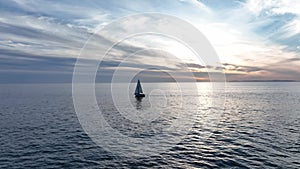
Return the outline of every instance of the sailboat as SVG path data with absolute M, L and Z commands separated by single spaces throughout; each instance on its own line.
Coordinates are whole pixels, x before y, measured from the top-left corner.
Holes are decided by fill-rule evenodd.
M 135 93 L 134 92 L 135 96 L 136 97 L 138 98 L 145 97 L 145 93 L 144 95 L 140 81 L 139 79 L 136 86 Z

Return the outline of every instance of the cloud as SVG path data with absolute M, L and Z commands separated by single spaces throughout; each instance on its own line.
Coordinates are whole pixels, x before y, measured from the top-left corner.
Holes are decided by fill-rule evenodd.
M 158 1 L 119 1 L 74 1 L 65 0 L 55 3 L 48 1 L 34 1 L 17 0 L 13 1 L 0 1 L 0 31 L 1 35 L 0 44 L 0 61 L 2 76 L 9 80 L 7 73 L 12 71 L 16 78 L 18 72 L 23 71 L 22 75 L 30 72 L 32 78 L 39 72 L 52 72 L 56 74 L 60 71 L 64 74 L 70 74 L 72 68 L 81 48 L 92 33 L 107 24 L 121 17 L 141 12 L 160 12 L 173 15 L 185 19 L 202 31 L 212 44 L 220 57 L 223 64 L 221 67 L 203 66 L 204 64 L 194 60 L 191 52 L 169 39 L 151 36 L 137 37 L 129 39 L 115 46 L 101 64 L 107 75 L 121 63 L 125 63 L 122 68 L 129 71 L 134 68 L 139 69 L 146 67 L 156 67 L 166 71 L 172 71 L 185 72 L 187 67 L 191 70 L 199 73 L 203 72 L 199 78 L 208 78 L 204 75 L 207 71 L 214 70 L 226 71 L 231 78 L 246 79 L 280 78 L 299 79 L 299 68 L 300 24 L 300 3 L 296 0 L 269 0 L 263 1 L 255 0 L 220 2 L 202 0 Z M 120 29 L 112 29 L 108 32 L 95 34 L 95 41 L 90 43 L 86 57 L 86 65 L 92 64 L 93 59 L 97 59 L 97 51 L 107 49 L 114 41 L 115 36 L 122 31 L 127 33 L 135 29 L 141 29 L 145 27 L 156 29 L 159 25 L 150 25 L 146 18 L 140 18 L 131 22 L 125 22 Z M 127 57 L 138 50 L 129 60 L 123 61 Z M 147 52 L 141 52 L 146 49 L 154 49 Z
M 296 62 L 300 61 L 300 58 L 298 57 L 296 58 L 290 58 L 283 61 L 280 63 L 286 63 L 290 64 L 292 62 Z
M 263 67 L 251 66 L 236 65 L 234 64 L 224 63 L 223 66 L 224 66 L 224 70 L 227 71 L 232 71 L 246 73 L 256 72 L 264 70 Z
M 289 38 L 296 35 L 300 33 L 300 15 L 299 8 L 300 10 L 300 5 L 299 1 L 295 0 L 267 0 L 263 1 L 257 0 L 249 0 L 244 3 L 243 4 L 243 8 L 241 9 L 244 9 L 250 13 L 251 15 L 255 17 L 255 20 L 259 20 L 264 24 L 260 26 L 269 26 L 274 27 L 278 23 L 280 23 L 274 31 L 279 33 L 275 33 L 274 36 L 278 36 L 278 35 L 282 38 Z M 269 22 L 273 20 L 277 21 L 275 22 Z
M 76 60 L 77 59 L 71 58 L 60 57 L 46 56 L 34 55 L 30 53 L 25 53 L 23 52 L 21 53 L 17 51 L 7 50 L 1 49 L 0 52 L 0 56 L 1 60 L 0 65 L 1 65 L 0 70 L 12 71 L 20 70 L 18 71 L 28 70 L 35 71 L 39 71 L 43 70 L 48 71 L 54 70 L 59 71 L 73 71 L 73 66 Z
M 193 63 L 186 63 L 188 64 L 183 64 L 189 67 L 200 69 L 202 69 L 206 67 L 204 66 L 199 64 Z

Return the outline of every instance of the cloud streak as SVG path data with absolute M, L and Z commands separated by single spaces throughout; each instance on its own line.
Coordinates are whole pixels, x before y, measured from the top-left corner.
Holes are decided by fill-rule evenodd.
M 226 72 L 230 80 L 267 79 L 290 79 L 299 80 L 300 52 L 299 48 L 300 44 L 300 3 L 295 0 L 269 0 L 263 1 L 255 0 L 235 1 L 228 3 L 203 0 L 157 1 L 125 1 L 121 3 L 117 1 L 73 1 L 65 0 L 55 3 L 48 1 L 34 1 L 16 0 L 14 1 L 1 1 L 0 22 L 0 69 L 1 83 L 29 81 L 38 82 L 39 80 L 48 82 L 63 81 L 69 81 L 76 58 L 84 44 L 95 31 L 120 17 L 141 12 L 160 12 L 176 16 L 187 20 L 205 34 L 215 48 L 222 62 L 222 67 L 216 67 L 209 65 L 204 65 L 198 61 L 193 60 L 193 55 L 169 39 L 147 36 L 140 38 L 133 38 L 116 45 L 100 65 L 100 70 L 109 77 L 113 71 L 120 63 L 124 62 L 121 68 L 125 70 L 138 69 L 145 67 L 155 67 L 165 71 L 175 71 L 180 72 L 191 71 L 198 75 L 200 79 L 207 79 L 207 71 L 220 70 Z M 118 31 L 129 31 L 133 28 L 148 27 L 155 29 L 156 25 L 149 25 L 146 20 L 136 20 L 136 25 L 123 25 L 124 30 L 112 30 L 103 34 L 99 33 L 95 34 L 97 40 L 90 44 L 92 50 L 87 53 L 86 64 L 90 64 L 97 59 L 95 52 L 99 50 L 105 50 L 109 44 L 113 43 Z M 139 52 L 128 60 L 122 61 L 134 52 L 146 49 L 154 49 L 147 52 Z M 150 78 L 151 71 L 146 73 Z M 165 53 L 156 49 L 164 49 Z M 48 75 L 51 80 L 45 80 Z M 41 77 L 44 72 L 45 78 Z

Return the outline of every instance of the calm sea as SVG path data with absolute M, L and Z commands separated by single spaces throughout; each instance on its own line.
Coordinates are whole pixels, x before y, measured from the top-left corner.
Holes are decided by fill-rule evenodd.
M 89 119 L 93 113 L 87 108 L 87 118 L 75 113 L 73 102 L 71 84 L 10 84 L 0 85 L 0 168 L 134 168 L 275 168 L 300 168 L 300 83 L 288 82 L 253 82 L 249 83 L 227 83 L 226 91 L 212 90 L 209 83 L 197 83 L 197 89 L 187 83 L 179 88 L 175 83 L 143 83 L 143 89 L 148 96 L 142 100 L 137 100 L 130 95 L 134 90 L 134 84 L 127 88 L 121 85 L 117 86 L 112 99 L 109 84 L 96 84 L 96 96 L 99 108 L 110 127 L 126 138 L 117 142 L 112 142 L 120 136 L 112 132 L 107 132 L 100 128 L 95 114 L 94 121 L 83 127 L 80 121 Z M 87 129 L 92 130 L 89 135 L 84 131 Z M 172 129 L 176 124 L 178 128 Z M 125 96 L 130 96 L 127 100 Z

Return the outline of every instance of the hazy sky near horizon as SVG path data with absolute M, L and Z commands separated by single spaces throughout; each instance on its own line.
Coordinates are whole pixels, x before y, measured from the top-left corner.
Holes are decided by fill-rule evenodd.
M 58 1 L 30 0 L 13 0 L 11 1 L 0 1 L 0 83 L 45 82 L 70 82 L 72 78 L 73 67 L 79 53 L 84 44 L 93 33 L 119 18 L 138 13 L 147 12 L 157 12 L 175 16 L 187 21 L 200 30 L 208 39 L 215 49 L 220 59 L 221 67 L 215 68 L 224 71 L 228 80 L 270 80 L 274 79 L 295 80 L 300 80 L 300 1 L 296 0 L 197 0 L 167 0 L 163 1 L 155 0 L 114 0 L 104 1 L 92 0 L 82 1 L 64 0 Z M 176 59 L 172 59 L 172 53 L 184 60 L 191 70 L 203 78 L 208 77 L 203 75 L 207 69 L 201 64 L 188 59 L 191 54 L 180 45 L 163 38 L 151 38 L 151 44 L 145 36 L 144 39 L 132 39 L 116 48 L 111 53 L 111 58 L 102 62 L 100 68 L 104 73 L 109 72 L 119 65 L 120 61 L 115 57 L 129 55 L 132 49 L 146 49 L 156 44 L 163 47 L 166 51 L 155 51 L 143 53 L 131 60 L 122 68 L 126 71 L 137 68 L 141 68 L 145 65 L 152 65 L 158 67 L 164 71 L 175 71 L 182 70 L 181 64 Z M 99 44 L 105 48 L 106 42 L 111 41 L 114 37 L 104 36 L 99 38 Z M 166 61 L 163 63 L 153 57 L 162 57 Z M 147 27 L 147 22 L 141 22 L 140 25 Z M 119 30 L 110 30 L 112 35 Z M 96 58 L 87 56 L 87 60 Z

